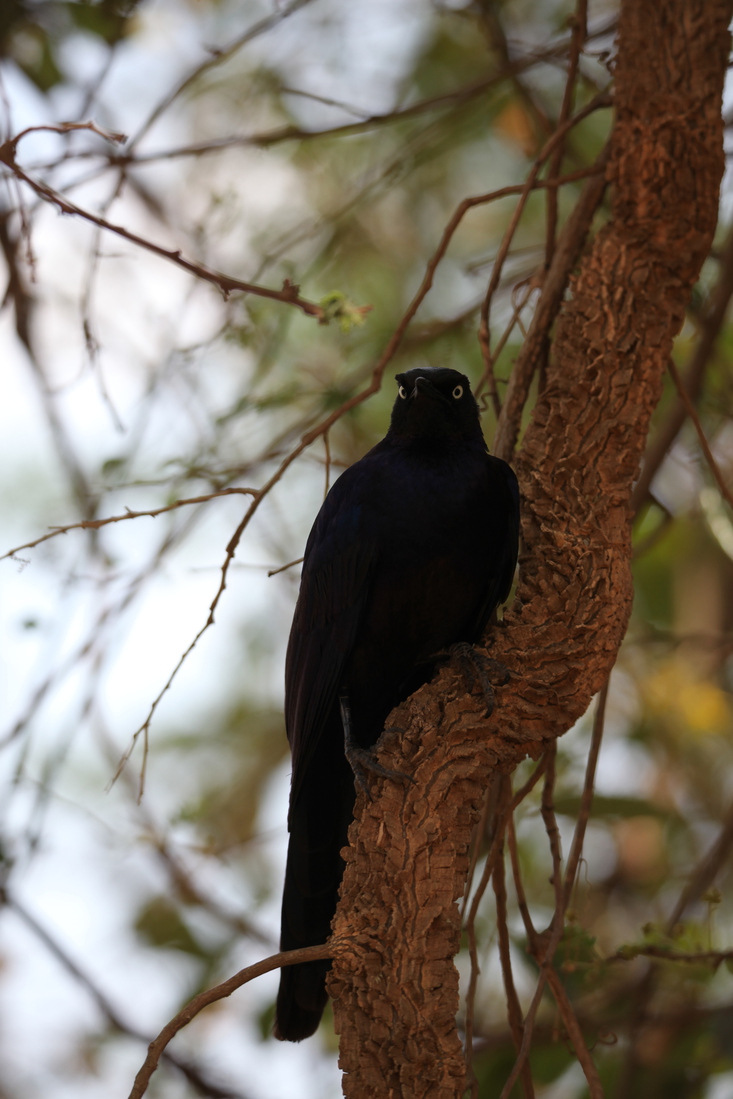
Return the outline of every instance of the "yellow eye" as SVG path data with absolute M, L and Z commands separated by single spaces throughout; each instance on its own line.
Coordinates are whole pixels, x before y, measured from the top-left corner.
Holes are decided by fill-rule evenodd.
M 452 395 L 454 399 L 460 399 L 463 394 L 463 387 L 459 385 L 454 388 Z
M 398 389 L 399 396 L 403 399 L 407 399 L 407 391 L 404 386 L 400 385 Z

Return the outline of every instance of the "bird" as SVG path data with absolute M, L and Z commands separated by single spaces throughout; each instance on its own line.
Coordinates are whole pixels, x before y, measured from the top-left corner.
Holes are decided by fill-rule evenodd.
M 466 375 L 449 367 L 417 367 L 395 376 L 398 388 L 386 437 L 336 479 L 319 511 L 306 544 L 301 580 L 285 661 L 285 723 L 292 756 L 288 851 L 282 904 L 281 951 L 327 942 L 345 865 L 341 853 L 353 815 L 357 784 L 368 789 L 369 772 L 386 773 L 372 753 L 392 709 L 430 679 L 438 662 L 456 650 L 463 664 L 497 608 L 509 595 L 517 560 L 519 532 L 519 489 L 510 465 L 489 453 L 482 431 L 478 406 Z M 273 1032 L 278 1039 L 298 1042 L 316 1032 L 327 1000 L 326 979 L 331 962 L 319 960 L 282 967 Z M 486 671 L 478 662 L 479 677 L 490 692 Z

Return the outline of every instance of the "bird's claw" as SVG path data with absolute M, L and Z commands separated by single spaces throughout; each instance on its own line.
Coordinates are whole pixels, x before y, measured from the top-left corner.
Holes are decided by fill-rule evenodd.
M 375 755 L 369 750 L 353 746 L 349 746 L 346 751 L 346 757 L 353 771 L 357 785 L 365 793 L 369 800 L 373 800 L 367 777 L 368 772 L 393 781 L 414 783 L 415 779 L 407 773 L 387 768 L 379 762 Z
M 372 797 L 367 780 L 367 772 L 372 772 L 380 777 L 402 782 L 415 782 L 414 778 L 406 773 L 384 767 L 377 759 L 373 752 L 358 745 L 353 734 L 349 699 L 347 693 L 343 692 L 339 697 L 339 701 L 344 731 L 344 738 L 345 756 L 351 767 L 357 784 L 371 801 Z
M 470 691 L 472 691 L 477 678 L 480 684 L 487 704 L 486 717 L 490 717 L 494 707 L 494 696 L 493 681 L 498 685 L 503 685 L 507 683 L 510 677 L 510 672 L 504 664 L 475 649 L 473 645 L 466 642 L 460 642 L 450 647 L 448 651 L 448 656 L 451 661 L 455 661 L 466 680 Z

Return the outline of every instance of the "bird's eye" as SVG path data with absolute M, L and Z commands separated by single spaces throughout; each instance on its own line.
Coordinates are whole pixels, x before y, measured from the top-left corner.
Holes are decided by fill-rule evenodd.
M 454 399 L 460 399 L 463 394 L 463 387 L 459 385 L 454 388 L 452 395 Z
M 399 396 L 403 399 L 407 399 L 407 391 L 405 387 L 401 385 L 400 385 L 398 389 Z

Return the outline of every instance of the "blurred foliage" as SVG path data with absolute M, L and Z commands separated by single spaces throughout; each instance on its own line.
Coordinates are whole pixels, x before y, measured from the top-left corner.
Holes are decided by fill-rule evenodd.
M 140 150 L 152 159 L 124 166 L 92 146 L 66 139 L 46 178 L 63 189 L 69 161 L 95 165 L 80 199 L 152 238 L 175 237 L 177 247 L 234 276 L 278 287 L 288 278 L 327 309 L 332 324 L 321 326 L 280 303 L 195 288 L 149 330 L 155 306 L 106 254 L 87 271 L 131 312 L 124 325 L 80 286 L 55 288 L 59 302 L 100 348 L 86 375 L 93 379 L 103 442 L 85 468 L 99 514 L 119 513 L 133 499 L 150 508 L 233 485 L 262 485 L 307 430 L 363 388 L 420 281 L 452 213 L 463 198 L 520 182 L 557 118 L 564 90 L 564 62 L 542 52 L 567 35 L 572 6 L 564 0 L 504 0 L 410 8 L 411 25 L 388 31 L 394 58 L 364 74 L 343 55 L 355 15 L 333 5 L 275 46 L 263 35 L 256 50 L 216 54 L 208 43 L 232 41 L 266 11 L 255 4 L 6 2 L 0 5 L 0 61 L 18 66 L 41 93 L 87 93 L 68 61 L 78 34 L 92 36 L 110 66 L 185 18 L 202 42 L 200 72 L 175 103 L 175 125 L 159 128 Z M 611 685 L 604 746 L 586 845 L 556 965 L 610 1099 L 705 1099 L 733 1067 L 733 978 L 727 966 L 647 958 L 644 947 L 694 953 L 733 950 L 733 882 L 727 853 L 719 859 L 714 892 L 701 895 L 673 929 L 665 923 L 688 879 L 717 838 L 733 797 L 733 520 L 688 422 L 674 444 L 634 525 L 635 612 Z M 273 785 L 288 767 L 276 681 L 298 572 L 289 569 L 270 581 L 267 650 L 259 661 L 240 640 L 225 698 L 216 684 L 207 697 L 208 720 L 161 717 L 151 734 L 148 792 L 138 808 L 136 783 L 124 794 L 141 849 L 157 858 L 155 883 L 130 886 L 129 926 L 147 949 L 188 963 L 177 999 L 232 972 L 245 920 L 274 941 L 278 889 L 262 824 Z M 437 272 L 435 285 L 389 368 L 452 364 L 479 380 L 483 366 L 476 336 L 478 309 L 515 199 L 505 198 L 470 211 Z M 237 563 L 283 565 L 298 558 L 326 483 L 383 436 L 394 391 L 389 378 L 379 393 L 341 418 L 328 433 L 282 481 L 258 514 L 257 536 L 238 551 Z M 143 570 L 129 523 L 95 532 L 81 558 L 57 565 L 58 543 L 47 543 L 48 561 L 70 587 L 119 592 L 124 611 L 150 576 L 162 572 L 170 546 L 156 543 Z M 488 893 L 479 911 L 483 968 L 476 1005 L 474 1066 L 482 1099 L 496 1099 L 515 1061 L 497 957 L 494 902 Z M 698 401 L 702 424 L 727 483 L 733 483 L 733 325 L 728 318 L 715 344 Z M 31 704 L 28 722 L 42 747 L 36 771 L 21 754 L 7 789 L 33 788 L 26 835 L 9 837 L 7 849 L 38 847 L 46 794 L 64 771 L 67 740 L 43 740 L 73 708 L 66 703 L 43 722 Z M 530 1065 L 539 1095 L 570 1099 L 587 1094 L 558 1011 L 547 991 L 539 1012 Z M 515 311 L 516 293 L 544 267 L 547 204 L 539 193 L 528 202 L 494 304 L 491 333 L 495 347 Z M 536 790 L 517 811 L 518 861 L 537 926 L 548 924 L 554 904 L 549 853 Z M 565 853 L 580 806 L 591 716 L 559 742 L 556 799 Z M 614 7 L 597 4 L 590 25 L 606 30 L 588 43 L 574 102 L 578 109 L 606 86 Z M 722 226 L 674 353 L 683 373 L 697 346 L 702 315 L 718 277 L 727 228 Z M 569 134 L 562 173 L 592 166 L 609 133 L 610 112 L 603 109 Z M 537 974 L 510 881 L 509 924 L 517 989 L 524 1011 L 531 1000 Z M 512 369 L 536 296 L 531 292 L 495 366 L 500 394 Z M 53 516 L 83 509 L 66 466 L 68 450 L 58 458 Z M 340 135 L 275 137 L 284 126 L 311 133 L 401 111 L 437 96 L 436 104 Z M 129 129 L 121 96 L 107 102 L 101 75 L 90 114 Z M 105 369 L 115 400 L 126 400 L 124 433 L 109 430 Z M 254 1031 L 266 1039 L 273 1017 L 269 995 L 252 1007 Z M 167 529 L 171 547 L 185 546 L 196 524 L 183 518 Z M 583 187 L 577 180 L 560 191 L 561 224 Z M 669 379 L 653 421 L 657 431 L 676 397 Z M 70 719 L 81 729 L 95 712 L 85 695 Z M 262 622 L 241 606 L 242 634 L 252 637 Z M 208 147 L 193 157 L 165 157 L 184 142 Z M 222 557 L 230 531 L 205 553 L 206 568 Z M 331 1016 L 326 1015 L 322 1055 L 334 1056 Z M 188 67 L 146 106 L 148 120 Z M 86 755 L 73 763 L 78 784 L 93 769 Z M 89 408 L 69 420 L 72 445 Z M 522 56 L 533 63 L 506 73 L 507 60 Z M 489 403 L 484 401 L 487 440 L 495 427 Z M 106 782 L 112 753 L 94 742 L 104 761 Z M 104 679 L 93 667 L 91 697 Z M 87 1035 L 89 1060 L 100 1056 Z
M 261 802 L 270 774 L 285 758 L 288 752 L 281 712 L 255 712 L 244 702 L 225 715 L 222 723 L 209 733 L 204 743 L 199 737 L 186 737 L 184 741 L 167 739 L 164 748 L 187 759 L 186 766 L 195 766 L 206 779 L 197 790 L 195 800 L 181 808 L 180 819 L 194 824 L 208 854 L 223 856 L 256 839 Z
M 46 93 L 64 80 L 59 53 L 67 39 L 79 31 L 88 33 L 102 40 L 106 45 L 113 47 L 124 37 L 140 0 L 82 0 L 66 3 L 61 0 L 4 0 L 0 7 L 0 58 L 12 59 L 32 81 L 40 91 Z

